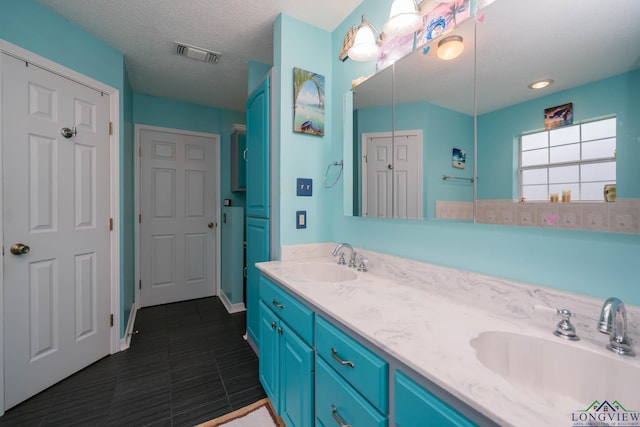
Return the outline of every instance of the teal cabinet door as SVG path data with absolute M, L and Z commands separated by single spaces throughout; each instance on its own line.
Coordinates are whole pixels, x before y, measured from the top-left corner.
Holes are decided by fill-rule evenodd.
M 265 391 L 273 406 L 277 409 L 279 405 L 279 370 L 278 339 L 279 320 L 262 301 L 259 303 L 260 323 L 259 332 L 260 340 L 259 379 Z
M 247 217 L 246 222 L 246 238 L 247 278 L 246 299 L 247 333 L 252 342 L 259 348 L 260 347 L 259 334 L 259 302 L 260 294 L 259 290 L 260 276 L 259 270 L 255 267 L 255 263 L 259 262 L 268 261 L 270 257 L 269 244 L 269 219 Z
M 268 75 L 249 97 L 246 104 L 246 206 L 247 216 L 269 218 L 270 194 L 270 115 L 270 79 Z
M 313 422 L 314 410 L 313 404 L 314 400 L 313 387 L 313 369 L 314 351 L 292 331 L 287 324 L 281 321 L 282 333 L 280 341 L 280 415 L 288 427 L 300 427 L 311 426 Z
M 430 425 L 442 427 L 470 427 L 476 425 L 436 396 L 426 389 L 422 387 L 400 371 L 395 371 L 395 390 L 394 394 L 395 404 L 395 422 L 397 427 L 421 427 Z

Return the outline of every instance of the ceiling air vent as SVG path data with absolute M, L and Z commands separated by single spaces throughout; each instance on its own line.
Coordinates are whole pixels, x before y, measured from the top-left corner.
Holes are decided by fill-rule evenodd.
M 176 54 L 184 56 L 196 60 L 209 63 L 218 63 L 220 57 L 220 53 L 212 51 L 207 50 L 203 48 L 193 46 L 178 42 L 174 42 L 176 47 Z

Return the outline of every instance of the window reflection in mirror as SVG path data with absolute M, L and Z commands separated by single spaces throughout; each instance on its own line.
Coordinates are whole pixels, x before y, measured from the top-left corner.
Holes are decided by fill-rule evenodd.
M 615 185 L 616 201 L 640 198 L 640 169 L 636 164 L 640 151 L 640 56 L 640 1 L 620 0 L 613 9 L 596 0 L 573 2 L 510 0 L 497 0 L 479 12 L 484 18 L 477 24 L 477 102 L 478 222 L 518 225 L 557 226 L 613 231 L 607 217 L 607 186 Z M 572 117 L 550 132 L 545 129 L 545 109 L 572 104 Z M 530 89 L 530 84 L 541 79 L 551 79 L 553 84 L 541 89 Z M 562 204 L 562 193 L 570 192 L 570 197 Z M 550 206 L 552 198 L 560 202 Z

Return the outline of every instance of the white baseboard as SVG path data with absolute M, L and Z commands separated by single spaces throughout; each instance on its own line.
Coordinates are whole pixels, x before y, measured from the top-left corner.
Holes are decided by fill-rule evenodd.
M 239 312 L 246 311 L 246 309 L 244 303 L 242 303 L 232 304 L 229 300 L 225 293 L 222 291 L 219 296 L 228 313 L 235 313 Z
M 124 351 L 130 347 L 131 337 L 132 336 L 137 312 L 137 308 L 135 303 L 132 303 L 131 310 L 127 325 L 125 332 L 125 337 L 121 338 L 120 343 L 120 351 Z

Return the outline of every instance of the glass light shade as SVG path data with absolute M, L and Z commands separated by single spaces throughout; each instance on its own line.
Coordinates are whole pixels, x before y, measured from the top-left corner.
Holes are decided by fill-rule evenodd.
M 363 16 L 363 21 L 359 26 L 354 41 L 353 45 L 348 52 L 349 58 L 355 61 L 366 61 L 376 59 L 380 49 L 377 43 L 377 37 L 372 26 L 364 20 Z
M 418 29 L 422 22 L 422 17 L 418 14 L 415 0 L 394 0 L 388 19 L 383 26 L 383 30 L 386 35 L 391 37 L 400 36 L 412 33 Z
M 457 57 L 462 53 L 464 49 L 463 38 L 457 35 L 454 35 L 443 38 L 438 44 L 437 56 L 441 59 L 445 60 L 449 60 L 453 59 Z

